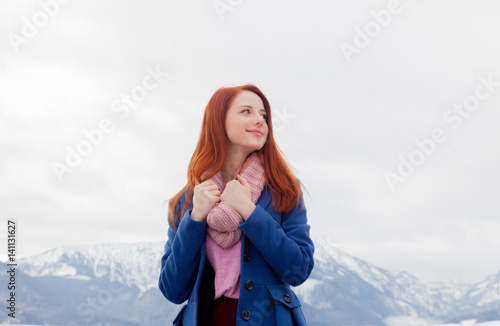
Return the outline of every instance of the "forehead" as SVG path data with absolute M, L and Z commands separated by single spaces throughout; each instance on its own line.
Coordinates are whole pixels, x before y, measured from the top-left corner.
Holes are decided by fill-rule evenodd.
M 264 109 L 264 105 L 260 97 L 256 94 L 250 91 L 244 90 L 240 92 L 233 98 L 233 99 L 231 103 L 230 108 L 237 108 L 244 105 L 248 105 L 260 110 Z

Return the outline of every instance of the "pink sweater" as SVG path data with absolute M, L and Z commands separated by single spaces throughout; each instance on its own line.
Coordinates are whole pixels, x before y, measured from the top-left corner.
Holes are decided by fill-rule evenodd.
M 215 277 L 214 281 L 215 289 L 215 293 L 214 300 L 224 296 L 235 299 L 239 299 L 240 288 L 241 254 L 241 240 L 232 246 L 227 248 L 223 248 L 215 242 L 211 236 L 207 233 L 206 238 L 206 251 L 207 257 L 211 264 L 215 272 Z

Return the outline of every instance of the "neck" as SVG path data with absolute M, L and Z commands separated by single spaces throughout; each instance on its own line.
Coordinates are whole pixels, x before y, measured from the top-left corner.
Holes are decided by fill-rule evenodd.
M 224 166 L 221 170 L 224 184 L 225 184 L 231 180 L 233 180 L 241 167 L 250 153 L 246 151 L 240 150 L 235 150 L 228 147 L 228 152 Z

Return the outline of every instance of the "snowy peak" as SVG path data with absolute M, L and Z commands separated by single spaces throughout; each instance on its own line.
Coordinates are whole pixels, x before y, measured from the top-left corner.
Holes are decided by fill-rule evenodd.
M 19 260 L 19 267 L 28 275 L 33 277 L 54 276 L 86 280 L 97 278 L 107 278 L 111 281 L 116 281 L 129 286 L 136 285 L 142 292 L 157 285 L 160 268 L 160 260 L 163 253 L 163 243 L 138 243 L 136 244 L 110 244 L 67 246 L 54 249 L 32 257 Z
M 496 274 L 488 276 L 484 281 L 474 284 L 461 299 L 460 301 L 462 305 L 471 306 L 481 309 L 493 309 L 497 304 L 500 300 L 500 272 Z

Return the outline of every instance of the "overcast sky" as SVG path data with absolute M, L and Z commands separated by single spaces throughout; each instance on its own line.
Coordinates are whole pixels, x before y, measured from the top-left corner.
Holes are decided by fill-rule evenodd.
M 254 83 L 270 99 L 278 144 L 310 193 L 305 198 L 313 236 L 329 236 L 340 249 L 380 267 L 411 272 L 425 282 L 475 282 L 500 271 L 500 221 L 499 217 L 500 167 L 500 44 L 498 40 L 500 3 L 496 1 L 271 1 L 66 1 L 1 1 L 0 5 L 0 206 L 1 226 L 0 260 L 6 261 L 6 220 L 13 217 L 18 223 L 18 258 L 27 257 L 61 245 L 161 241 L 167 240 L 167 207 L 161 204 L 185 185 L 187 165 L 198 140 L 203 112 L 210 97 L 219 87 Z

